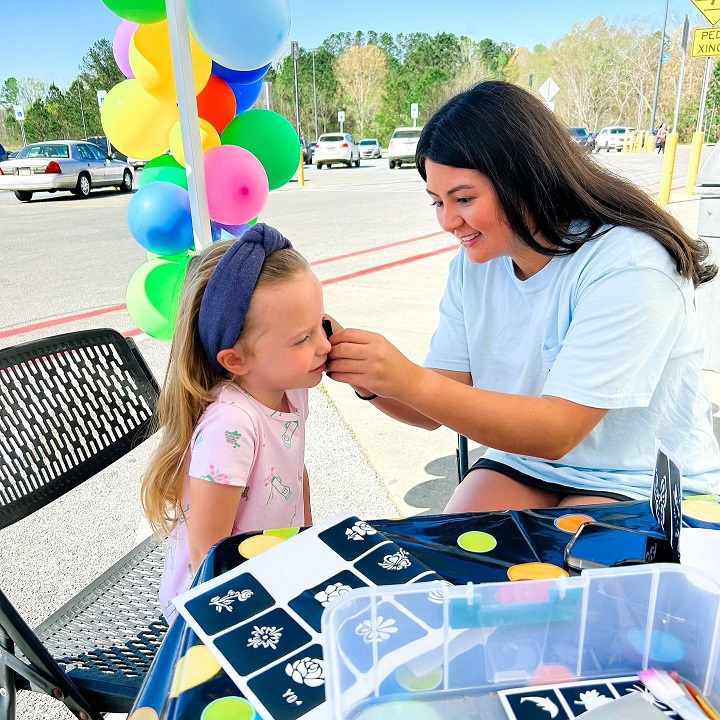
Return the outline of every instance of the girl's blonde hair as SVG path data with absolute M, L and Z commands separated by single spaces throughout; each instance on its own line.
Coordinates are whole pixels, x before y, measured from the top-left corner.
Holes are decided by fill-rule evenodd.
M 141 502 L 146 516 L 155 531 L 169 533 L 183 513 L 181 502 L 185 475 L 187 470 L 185 461 L 194 429 L 202 414 L 213 399 L 212 390 L 219 381 L 231 378 L 229 373 L 219 373 L 211 368 L 200 340 L 198 322 L 201 300 L 211 274 L 232 243 L 221 241 L 191 259 L 180 299 L 168 366 L 155 417 L 155 427 L 163 430 L 159 446 L 151 458 L 141 484 Z M 255 289 L 285 282 L 307 271 L 307 261 L 293 249 L 287 248 L 274 251 L 264 261 Z M 254 323 L 252 298 L 236 342 L 241 342 L 249 335 Z M 248 353 L 252 349 L 243 347 Z

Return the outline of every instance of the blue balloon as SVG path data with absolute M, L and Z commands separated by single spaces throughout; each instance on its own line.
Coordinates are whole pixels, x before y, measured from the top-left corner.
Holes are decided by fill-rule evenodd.
M 162 181 L 156 181 L 141 188 L 134 194 L 128 205 L 127 212 L 128 225 L 133 236 L 144 248 L 160 256 L 174 255 L 186 251 L 192 247 L 194 243 L 189 195 L 187 190 L 173 183 Z
M 252 70 L 234 70 L 225 67 L 213 61 L 212 64 L 212 74 L 224 80 L 229 83 L 238 84 L 243 84 L 252 83 L 264 77 L 270 67 L 269 63 L 259 68 Z
M 193 36 L 204 51 L 220 65 L 235 70 L 254 70 L 271 62 L 281 49 L 289 37 L 291 15 L 290 0 L 228 0 L 187 0 L 188 23 Z
M 236 115 L 249 109 L 254 105 L 261 92 L 262 88 L 263 79 L 261 78 L 253 83 L 241 84 L 228 83 L 235 96 L 236 102 Z

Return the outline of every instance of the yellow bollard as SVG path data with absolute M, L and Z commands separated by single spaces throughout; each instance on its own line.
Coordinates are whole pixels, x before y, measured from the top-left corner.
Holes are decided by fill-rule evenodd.
M 626 153 L 629 151 L 629 138 L 627 133 L 625 133 L 623 137 L 623 146 L 621 152 Z
M 699 168 L 703 142 L 703 132 L 697 131 L 693 133 L 685 190 L 685 195 L 693 195 L 697 173 Z
M 665 148 L 661 173 L 660 188 L 658 195 L 658 203 L 662 205 L 668 204 L 672 185 L 676 152 L 678 141 L 678 132 L 666 134 Z
M 298 168 L 297 175 L 298 186 L 304 187 L 305 183 L 304 174 L 304 153 L 303 148 L 300 148 L 300 155 L 299 164 Z
M 645 143 L 644 152 L 646 153 L 650 153 L 654 151 L 654 147 L 655 137 L 649 130 L 645 139 Z

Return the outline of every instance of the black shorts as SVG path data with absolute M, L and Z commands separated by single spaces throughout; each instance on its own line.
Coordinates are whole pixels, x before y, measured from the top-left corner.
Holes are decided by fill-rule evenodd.
M 502 474 L 525 485 L 541 490 L 553 492 L 559 492 L 565 495 L 582 495 L 606 497 L 621 501 L 637 499 L 619 493 L 604 491 L 596 491 L 578 488 L 576 489 L 547 482 L 529 475 L 502 463 L 486 458 L 481 458 L 470 467 L 465 475 L 473 470 L 480 469 L 488 469 Z

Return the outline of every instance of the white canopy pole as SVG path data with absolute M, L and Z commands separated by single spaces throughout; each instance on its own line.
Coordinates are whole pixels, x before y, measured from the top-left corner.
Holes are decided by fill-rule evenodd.
M 199 129 L 199 121 L 192 69 L 187 14 L 185 0 L 165 0 L 166 4 L 174 79 L 177 95 L 184 155 L 185 159 L 195 247 L 197 251 L 212 244 L 212 240 Z

